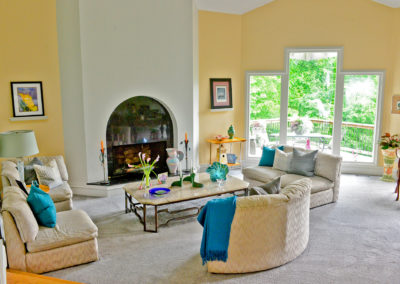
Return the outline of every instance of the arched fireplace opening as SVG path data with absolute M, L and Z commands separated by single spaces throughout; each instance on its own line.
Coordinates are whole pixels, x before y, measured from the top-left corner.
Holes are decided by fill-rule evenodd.
M 173 147 L 173 125 L 171 117 L 167 109 L 159 102 L 152 98 L 144 96 L 135 96 L 123 102 L 114 110 L 109 119 L 106 132 L 107 158 L 109 179 L 111 183 L 116 183 L 142 179 L 142 171 L 127 166 L 140 164 L 138 153 L 140 152 L 144 153 L 153 160 L 160 154 L 160 161 L 156 164 L 155 173 L 168 172 L 166 161 L 167 156 L 165 148 Z

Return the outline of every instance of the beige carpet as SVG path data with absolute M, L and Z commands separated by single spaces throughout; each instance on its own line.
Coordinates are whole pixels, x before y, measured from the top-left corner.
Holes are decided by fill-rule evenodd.
M 205 266 L 202 266 L 199 252 L 202 228 L 194 219 L 172 223 L 167 227 L 162 227 L 158 233 L 145 233 L 135 214 L 125 214 L 123 194 L 107 198 L 74 198 L 74 206 L 85 210 L 93 219 L 99 228 L 99 239 L 100 261 L 50 273 L 48 275 L 60 278 L 88 283 L 210 283 L 218 282 L 231 283 L 400 283 L 399 271 L 400 267 L 400 202 L 394 202 L 394 183 L 385 183 L 374 177 L 343 175 L 339 202 L 311 210 L 310 231 L 310 239 L 307 249 L 300 257 L 281 267 L 262 272 L 240 275 L 216 275 L 208 273 Z

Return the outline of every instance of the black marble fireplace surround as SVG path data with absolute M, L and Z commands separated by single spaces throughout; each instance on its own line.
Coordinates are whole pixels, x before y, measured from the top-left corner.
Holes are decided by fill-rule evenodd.
M 114 110 L 109 119 L 107 126 L 106 136 L 107 154 L 107 161 L 109 180 L 111 184 L 116 184 L 130 181 L 141 180 L 143 173 L 139 170 L 133 170 L 127 166 L 140 164 L 138 156 L 139 152 L 146 153 L 146 157 L 150 156 L 153 161 L 160 154 L 160 160 L 154 169 L 155 173 L 168 172 L 166 161 L 167 155 L 165 148 L 173 147 L 173 125 L 171 117 L 168 111 L 163 105 L 153 98 L 142 96 L 137 96 L 129 99 L 123 102 Z

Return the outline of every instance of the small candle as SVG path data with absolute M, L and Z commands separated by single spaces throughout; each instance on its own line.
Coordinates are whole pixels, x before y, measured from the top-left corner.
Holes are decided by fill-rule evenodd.
M 102 139 L 101 142 L 101 151 L 104 155 L 104 144 Z
M 186 131 L 185 133 L 185 142 L 187 143 L 188 142 L 187 133 Z

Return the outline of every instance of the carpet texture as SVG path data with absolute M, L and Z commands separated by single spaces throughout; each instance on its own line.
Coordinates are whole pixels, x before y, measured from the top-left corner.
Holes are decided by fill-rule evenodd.
M 303 254 L 288 264 L 266 271 L 240 275 L 222 275 L 210 274 L 202 263 L 199 253 L 202 233 L 202 228 L 193 217 L 185 221 L 171 222 L 168 226 L 160 228 L 159 233 L 145 233 L 135 214 L 124 214 L 124 194 L 105 198 L 92 198 L 74 197 L 74 207 L 85 210 L 92 218 L 99 229 L 99 243 L 100 261 L 49 273 L 47 275 L 64 279 L 88 283 L 211 283 L 219 282 L 232 283 L 400 283 L 398 273 L 400 261 L 400 202 L 394 202 L 394 183 L 381 182 L 378 177 L 342 175 L 341 189 L 338 202 L 312 209 L 310 215 L 310 238 L 308 246 Z

